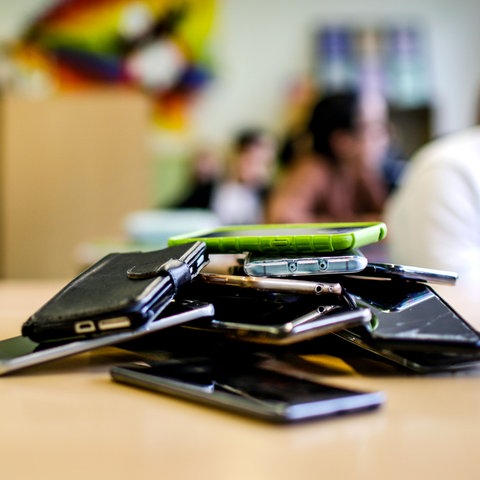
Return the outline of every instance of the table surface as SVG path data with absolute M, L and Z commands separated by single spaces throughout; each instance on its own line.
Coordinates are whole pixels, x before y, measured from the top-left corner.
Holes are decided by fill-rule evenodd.
M 59 360 L 0 378 L 1 429 L 0 434 L 1 477 L 7 479 L 61 479 L 108 478 L 140 480 L 146 478 L 189 479 L 268 479 L 335 478 L 366 479 L 445 478 L 478 479 L 476 456 L 479 450 L 480 408 L 480 368 L 440 375 L 360 374 L 341 368 L 317 375 L 320 380 L 343 386 L 386 392 L 387 401 L 381 410 L 288 426 L 272 425 L 203 406 L 115 383 L 109 377 L 110 366 L 134 359 L 132 354 L 110 347 Z M 18 335 L 22 322 L 57 291 L 64 283 L 48 281 L 2 281 L 0 285 L 0 337 L 5 338 Z M 480 329 L 480 294 L 455 286 L 436 289 L 476 328 Z

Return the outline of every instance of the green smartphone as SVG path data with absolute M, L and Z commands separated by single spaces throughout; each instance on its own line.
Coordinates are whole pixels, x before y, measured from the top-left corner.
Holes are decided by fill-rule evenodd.
M 168 241 L 169 246 L 195 241 L 206 242 L 208 253 L 226 253 L 257 252 L 277 254 L 281 252 L 300 253 L 311 253 L 343 251 L 378 242 L 386 236 L 387 228 L 383 222 L 352 222 L 348 223 L 315 223 L 293 224 L 272 224 L 224 226 L 171 237 Z

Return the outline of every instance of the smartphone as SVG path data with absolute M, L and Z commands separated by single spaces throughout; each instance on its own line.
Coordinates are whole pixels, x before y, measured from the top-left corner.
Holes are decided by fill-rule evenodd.
M 421 374 L 425 374 L 446 371 L 452 371 L 474 367 L 479 365 L 480 359 L 478 352 L 450 353 L 446 352 L 424 352 L 412 350 L 402 350 L 390 349 L 379 345 L 369 340 L 355 332 L 345 329 L 345 330 L 334 332 L 333 335 L 357 348 L 380 361 Z M 349 358 L 352 362 L 351 352 Z
M 213 333 L 225 335 L 232 338 L 249 342 L 274 344 L 278 345 L 296 343 L 343 328 L 365 324 L 370 321 L 371 315 L 369 309 L 358 309 L 349 296 L 343 294 L 340 284 L 320 284 L 316 282 L 302 281 L 294 279 L 278 279 L 209 274 L 201 274 L 183 294 L 212 303 L 215 309 L 215 316 L 210 320 L 190 323 L 190 328 L 200 329 Z M 245 288 L 244 282 L 250 287 L 256 288 Z M 205 279 L 215 280 L 210 282 Z
M 475 330 L 426 283 L 383 279 L 355 279 L 351 278 L 344 281 L 344 287 L 348 293 L 352 295 L 359 308 L 370 308 L 373 317 L 372 328 L 363 328 L 349 329 L 336 333 L 342 338 L 356 345 L 371 351 L 397 359 L 397 363 L 406 363 L 415 370 L 420 371 L 422 366 L 427 370 L 449 368 L 455 368 L 463 364 L 480 361 L 480 334 Z
M 362 411 L 378 408 L 384 401 L 384 395 L 380 392 L 360 392 L 318 383 L 262 368 L 261 362 L 251 363 L 242 360 L 230 361 L 223 358 L 196 357 L 172 359 L 162 362 L 147 361 L 125 366 L 114 367 L 111 371 L 112 378 L 116 381 L 193 401 L 264 420 L 282 423 L 294 422 Z
M 82 272 L 67 284 L 23 323 L 21 333 L 35 342 L 74 340 L 121 331 L 134 330 L 155 320 L 179 290 L 189 283 L 209 261 L 205 243 L 196 242 L 176 247 L 144 252 L 133 252 L 110 253 Z
M 317 253 L 349 250 L 380 241 L 386 236 L 387 229 L 385 224 L 381 222 L 353 222 L 349 223 L 336 223 L 278 224 L 227 226 L 171 237 L 168 242 L 170 246 L 195 241 L 206 242 L 208 253 L 238 253 L 242 252 L 281 253 L 285 252 L 296 253 Z
M 199 280 L 209 284 L 228 286 L 262 291 L 281 292 L 307 294 L 317 295 L 324 294 L 331 294 L 342 295 L 342 288 L 339 282 L 322 282 L 305 280 L 278 278 L 256 277 L 236 275 L 209 273 L 203 273 L 199 275 Z
M 294 309 L 287 309 L 272 308 L 271 312 L 263 315 L 259 318 L 254 315 L 246 316 L 235 321 L 228 316 L 224 319 L 217 316 L 210 320 L 201 323 L 195 322 L 188 327 L 225 335 L 232 339 L 252 343 L 276 345 L 288 345 L 304 341 L 344 329 L 368 324 L 371 319 L 371 311 L 367 308 L 360 308 L 352 310 L 346 310 L 337 305 L 321 305 L 304 313 L 297 305 Z
M 358 272 L 362 271 L 367 265 L 368 261 L 366 257 L 358 250 L 350 250 L 344 252 L 326 253 L 319 255 L 307 255 L 299 257 L 297 256 L 264 255 L 253 252 L 249 252 L 244 259 L 243 266 L 244 271 L 247 275 L 256 276 L 281 277 L 292 276 L 302 276 L 332 274 L 344 274 Z
M 201 318 L 213 316 L 214 310 L 211 304 L 194 300 L 185 300 L 179 301 L 173 300 L 165 309 L 160 317 L 148 324 L 133 330 L 106 334 L 88 339 L 65 342 L 53 342 L 37 343 L 25 336 L 18 336 L 0 341 L 0 375 L 4 375 L 14 371 L 101 347 L 120 344 L 172 326 L 178 325 Z
M 357 273 L 361 276 L 370 277 L 411 280 L 419 282 L 436 283 L 441 284 L 454 285 L 458 279 L 458 274 L 454 272 L 420 267 L 386 263 L 368 263 L 360 273 Z

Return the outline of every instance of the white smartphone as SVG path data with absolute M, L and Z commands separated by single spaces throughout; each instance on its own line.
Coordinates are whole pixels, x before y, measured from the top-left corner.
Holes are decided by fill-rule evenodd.
M 272 255 L 263 255 L 253 252 L 249 252 L 246 256 L 243 265 L 244 270 L 247 275 L 256 276 L 282 277 L 289 276 L 300 276 L 334 274 L 344 274 L 360 272 L 367 266 L 368 260 L 359 250 L 352 250 L 344 252 L 328 253 L 320 255 L 290 256 Z
M 11 372 L 50 361 L 91 350 L 99 347 L 115 345 L 132 340 L 157 331 L 204 317 L 212 317 L 215 311 L 212 304 L 191 300 L 183 300 L 179 302 L 172 300 L 160 317 L 150 323 L 141 326 L 135 330 L 106 334 L 88 339 L 65 342 L 47 342 L 39 344 L 24 336 L 14 337 L 0 341 L 0 376 Z

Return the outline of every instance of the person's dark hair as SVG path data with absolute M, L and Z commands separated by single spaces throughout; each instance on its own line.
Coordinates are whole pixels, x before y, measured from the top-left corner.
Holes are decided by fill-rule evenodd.
M 358 93 L 352 91 L 333 94 L 323 97 L 315 104 L 310 118 L 307 124 L 307 132 L 311 138 L 313 151 L 323 156 L 336 165 L 337 161 L 331 147 L 331 136 L 337 130 L 341 130 L 354 131 L 358 110 L 359 97 Z
M 235 137 L 233 143 L 233 147 L 236 152 L 241 152 L 260 141 L 266 136 L 266 132 L 259 128 L 250 128 L 239 131 Z

